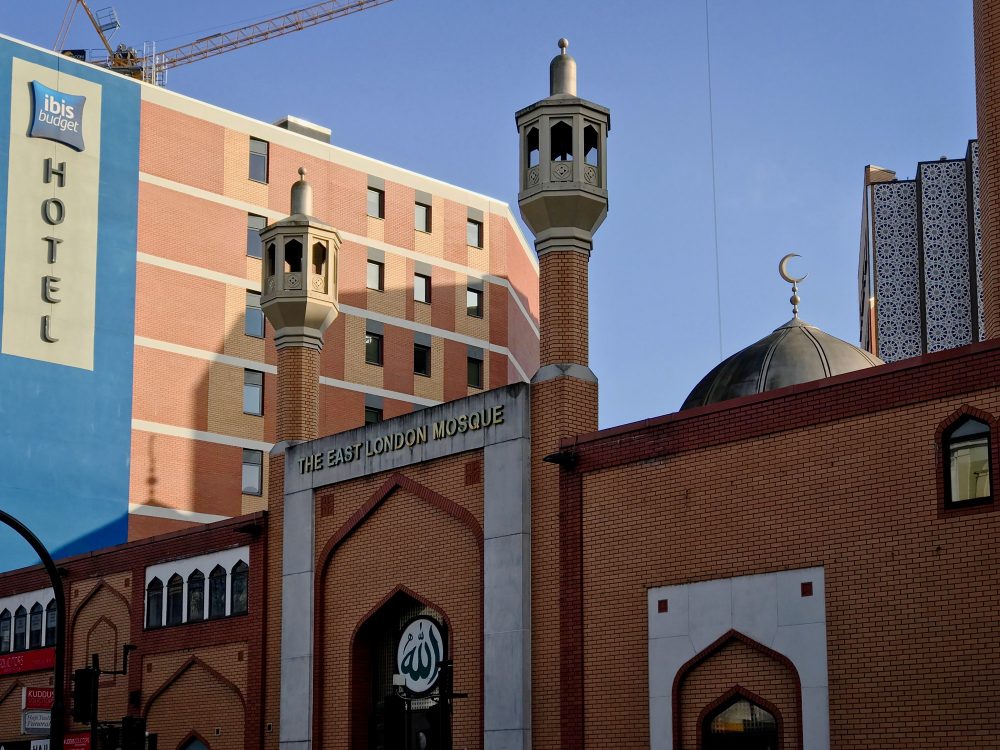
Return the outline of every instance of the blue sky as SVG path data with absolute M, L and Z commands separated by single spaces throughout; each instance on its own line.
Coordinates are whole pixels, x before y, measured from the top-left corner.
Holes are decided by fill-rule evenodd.
M 331 127 L 334 144 L 508 201 L 516 209 L 516 110 L 547 95 L 548 63 L 564 35 L 579 66 L 579 94 L 613 111 L 608 149 L 610 213 L 596 238 L 591 264 L 591 366 L 601 380 L 601 426 L 609 426 L 675 411 L 696 382 L 720 360 L 719 307 L 723 357 L 762 337 L 790 317 L 789 288 L 776 274 L 777 261 L 787 252 L 799 252 L 791 270 L 810 275 L 800 288 L 802 318 L 837 336 L 857 343 L 857 264 L 864 165 L 874 162 L 912 178 L 917 161 L 962 156 L 975 128 L 971 2 L 967 0 L 839 0 L 833 4 L 793 0 L 709 0 L 721 304 L 717 305 L 705 0 L 547 1 L 396 0 L 384 6 L 170 72 L 168 88 L 268 122 L 290 113 Z M 270 0 L 153 3 L 122 0 L 116 5 L 123 27 L 116 39 L 141 49 L 143 41 L 156 40 L 161 49 L 297 7 Z M 0 32 L 46 47 L 54 42 L 66 0 L 0 3 Z M 66 46 L 98 47 L 95 34 L 79 11 Z

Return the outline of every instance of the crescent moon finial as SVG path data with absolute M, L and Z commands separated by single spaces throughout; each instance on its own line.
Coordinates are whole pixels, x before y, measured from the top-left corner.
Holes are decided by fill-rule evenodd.
M 793 317 L 798 318 L 798 306 L 802 300 L 798 294 L 797 284 L 806 278 L 808 274 L 798 277 L 794 277 L 789 274 L 787 267 L 789 261 L 793 258 L 800 257 L 798 253 L 789 253 L 784 256 L 779 263 L 779 274 L 784 280 L 792 285 L 792 295 L 789 300 L 793 307 Z

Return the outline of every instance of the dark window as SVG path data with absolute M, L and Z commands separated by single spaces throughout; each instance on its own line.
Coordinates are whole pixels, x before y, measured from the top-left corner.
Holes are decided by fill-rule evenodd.
M 423 376 L 431 376 L 431 347 L 419 344 L 414 344 L 414 373 Z
M 12 620 L 10 610 L 4 609 L 0 615 L 0 653 L 8 653 L 11 649 L 11 628 Z
M 365 424 L 374 424 L 383 420 L 383 410 L 379 408 L 365 406 Z
M 187 599 L 188 621 L 193 622 L 204 620 L 205 577 L 203 573 L 196 569 L 189 575 L 187 583 L 188 589 Z
M 231 588 L 231 600 L 230 613 L 234 615 L 239 614 L 245 614 L 248 610 L 248 566 L 244 561 L 238 561 L 232 569 Z
M 537 128 L 533 127 L 528 130 L 526 137 L 527 167 L 530 168 L 538 165 L 539 161 L 539 132 Z
M 706 750 L 720 750 L 724 748 L 772 748 L 777 747 L 778 736 L 776 719 L 771 713 L 759 706 L 743 698 L 739 698 L 707 717 L 702 727 L 702 747 Z
M 243 405 L 243 412 L 247 414 L 259 416 L 263 414 L 263 373 L 252 370 L 244 370 Z
M 384 291 L 384 264 L 377 261 L 367 260 L 367 288 L 373 290 L 380 291 Z
M 249 179 L 257 182 L 264 183 L 268 183 L 268 142 L 250 137 L 249 174 Z
M 550 132 L 551 136 L 552 161 L 573 161 L 573 134 L 571 124 L 564 122 L 557 122 L 552 127 Z
M 243 449 L 242 468 L 242 490 L 243 494 L 260 496 L 262 493 L 262 450 Z
M 474 247 L 481 248 L 483 247 L 483 223 L 472 219 L 467 219 L 467 244 Z
M 948 471 L 946 488 L 947 502 L 953 505 L 980 502 L 987 502 L 991 499 L 990 430 L 987 424 L 971 417 L 966 417 L 950 428 L 944 435 L 944 448 Z
M 26 647 L 27 611 L 23 606 L 19 606 L 15 612 L 14 619 L 13 651 L 24 651 Z
M 43 623 L 43 609 L 40 603 L 35 603 L 30 610 L 28 647 L 31 649 L 40 648 L 42 645 Z
M 167 588 L 166 617 L 166 625 L 176 625 L 183 622 L 183 580 L 180 575 L 175 574 L 168 579 Z
M 430 304 L 431 300 L 431 280 L 430 276 L 418 273 L 414 273 L 414 300 L 418 302 Z
M 257 292 L 248 291 L 246 294 L 246 303 L 245 334 L 252 337 L 263 338 L 265 331 L 265 321 L 264 314 L 260 305 L 261 294 Z
M 367 332 L 365 336 L 365 359 L 366 363 L 372 364 L 380 366 L 383 364 L 383 338 L 381 334 Z
M 375 188 L 369 187 L 367 191 L 367 216 L 375 218 L 384 218 L 384 191 Z
M 422 232 L 431 232 L 432 222 L 432 213 L 430 205 L 419 203 L 415 203 L 414 221 L 415 229 Z
M 54 646 L 56 638 L 56 619 L 58 615 L 55 600 L 51 599 L 46 607 L 45 632 L 45 646 Z
M 467 315 L 473 317 L 481 318 L 483 315 L 483 291 L 478 289 L 471 288 L 467 288 Z
M 159 578 L 154 577 L 147 586 L 146 593 L 146 628 L 155 628 L 160 627 L 162 623 L 163 591 L 163 585 Z
M 598 135 L 597 129 L 591 125 L 587 125 L 584 129 L 584 160 L 587 165 L 599 166 Z
M 297 240 L 293 239 L 287 241 L 284 248 L 285 258 L 285 273 L 302 273 L 303 249 L 302 244 Z
M 259 232 L 267 226 L 267 219 L 263 216 L 252 214 L 248 214 L 247 221 L 247 254 L 249 257 L 262 258 L 262 245 Z
M 468 386 L 474 388 L 482 388 L 483 378 L 483 360 L 475 357 L 469 356 L 467 361 L 468 363 L 467 369 L 468 373 Z
M 217 565 L 211 572 L 209 582 L 209 617 L 214 619 L 224 617 L 226 613 L 226 570 L 221 566 Z

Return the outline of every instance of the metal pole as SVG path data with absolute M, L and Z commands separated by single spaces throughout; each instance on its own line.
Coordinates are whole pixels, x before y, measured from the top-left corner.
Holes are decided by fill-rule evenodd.
M 50 750 L 63 750 L 64 720 L 65 707 L 63 698 L 65 675 L 65 618 L 66 612 L 64 590 L 61 578 L 52 557 L 42 543 L 25 525 L 4 511 L 0 510 L 0 521 L 16 531 L 30 544 L 39 557 L 49 576 L 53 589 L 57 613 L 56 622 L 53 700 L 50 723 Z

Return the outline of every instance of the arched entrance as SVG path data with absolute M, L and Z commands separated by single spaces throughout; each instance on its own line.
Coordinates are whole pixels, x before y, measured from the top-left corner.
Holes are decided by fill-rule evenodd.
M 765 708 L 738 694 L 704 718 L 701 728 L 701 750 L 779 750 L 779 731 L 777 717 Z
M 395 594 L 360 627 L 355 637 L 352 650 L 352 707 L 351 750 L 451 750 L 450 716 L 446 704 L 438 699 L 444 676 L 442 665 L 449 657 L 447 624 L 438 611 L 400 590 Z

